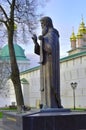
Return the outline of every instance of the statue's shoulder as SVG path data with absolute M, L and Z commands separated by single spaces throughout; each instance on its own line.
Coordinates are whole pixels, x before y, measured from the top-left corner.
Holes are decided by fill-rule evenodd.
M 59 38 L 59 33 L 57 29 L 54 28 L 50 28 L 49 31 L 49 33 L 54 33 L 58 35 Z

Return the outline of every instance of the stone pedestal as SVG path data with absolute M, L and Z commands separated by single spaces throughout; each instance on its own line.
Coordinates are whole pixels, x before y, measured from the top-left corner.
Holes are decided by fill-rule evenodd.
M 3 121 L 4 127 L 5 129 L 3 130 L 86 130 L 86 112 L 74 112 L 65 110 L 61 111 L 61 110 L 56 111 L 56 110 L 54 111 L 48 110 L 45 110 L 41 111 L 31 111 L 26 113 L 20 114 L 15 113 L 11 112 L 5 112 L 4 114 Z

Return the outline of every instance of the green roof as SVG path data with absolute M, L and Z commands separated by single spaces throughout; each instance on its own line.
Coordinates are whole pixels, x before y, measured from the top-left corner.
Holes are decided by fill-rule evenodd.
M 22 78 L 21 81 L 22 84 L 28 84 L 30 83 L 26 80 L 28 79 Z
M 60 59 L 60 63 L 61 62 L 69 60 L 80 57 L 81 56 L 82 56 L 86 55 L 86 51 L 82 51 L 84 52 L 80 52 L 75 54 L 70 55 Z
M 16 55 L 17 60 L 27 60 L 27 59 L 24 53 L 24 49 L 21 48 L 18 44 L 14 44 L 15 55 Z M 2 48 L 0 53 L 2 60 L 9 60 L 10 59 L 9 52 L 8 44 L 6 45 Z
M 60 59 L 60 63 L 66 61 L 71 60 L 75 58 L 77 58 L 81 56 L 85 56 L 86 55 L 86 51 L 85 51 L 78 53 L 70 55 L 71 56 L 67 56 L 65 57 Z M 21 75 L 32 72 L 33 71 L 37 70 L 41 67 L 39 66 L 35 66 L 37 67 L 34 67 L 25 71 L 21 72 Z
M 21 71 L 21 75 L 25 74 L 29 72 L 29 73 L 36 70 L 39 70 L 40 66 L 36 66 L 36 67 L 31 68 L 22 72 Z

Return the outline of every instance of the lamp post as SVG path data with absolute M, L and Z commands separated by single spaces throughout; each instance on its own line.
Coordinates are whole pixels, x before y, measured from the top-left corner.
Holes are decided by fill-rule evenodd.
M 73 94 L 74 106 L 74 111 L 75 109 L 75 90 L 77 86 L 77 85 L 76 81 L 74 84 L 72 81 L 71 86 L 73 90 Z

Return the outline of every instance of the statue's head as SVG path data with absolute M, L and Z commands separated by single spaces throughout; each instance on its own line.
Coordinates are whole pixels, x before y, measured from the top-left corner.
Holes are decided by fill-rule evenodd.
M 48 31 L 48 29 L 53 27 L 53 24 L 51 18 L 46 16 L 46 17 L 41 18 L 41 21 L 40 19 L 42 30 L 42 34 L 45 35 Z
M 48 27 L 53 27 L 52 19 L 51 18 L 46 16 L 46 17 L 41 18 L 40 22 L 42 23 L 40 24 Z

